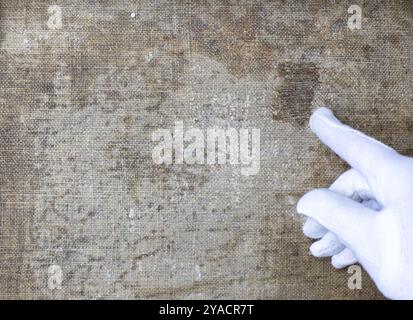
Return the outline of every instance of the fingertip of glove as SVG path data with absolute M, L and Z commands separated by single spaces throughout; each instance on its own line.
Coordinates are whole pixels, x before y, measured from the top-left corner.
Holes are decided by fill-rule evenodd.
M 321 249 L 319 242 L 314 242 L 310 247 L 310 251 L 313 256 L 320 258 L 324 256 L 324 251 L 322 247 Z
M 336 269 L 342 269 L 344 267 L 342 263 L 339 261 L 337 259 L 334 255 L 331 260 L 331 262 L 332 266 Z
M 299 214 L 303 214 L 307 216 L 310 216 L 312 211 L 313 211 L 315 205 L 321 200 L 325 197 L 325 193 L 329 191 L 325 189 L 316 189 L 311 191 L 310 191 L 303 196 L 299 201 L 297 204 L 297 211 Z
M 312 236 L 313 234 L 313 227 L 311 226 L 306 222 L 302 227 L 302 231 L 303 233 L 306 237 L 313 238 Z
M 330 116 L 334 116 L 334 115 L 331 109 L 327 107 L 319 107 L 313 112 L 313 116 L 316 115 Z
M 336 269 L 342 269 L 347 266 L 347 263 L 344 263 L 341 258 L 340 258 L 337 256 L 332 256 L 331 262 L 332 266 Z
M 333 113 L 330 108 L 324 107 L 319 107 L 313 112 L 310 118 L 310 128 L 313 130 L 317 122 L 317 120 L 321 118 L 334 119 L 335 117 Z
M 330 109 L 325 107 L 321 107 L 314 111 L 311 117 L 310 118 L 309 125 L 311 130 L 318 136 L 319 136 L 325 133 L 326 128 L 330 126 L 342 126 L 342 123 L 336 118 L 334 114 Z
M 313 220 L 312 219 L 308 219 L 304 224 L 302 227 L 303 234 L 307 237 L 313 239 L 318 239 L 322 237 L 326 234 L 327 230 L 324 227 Z

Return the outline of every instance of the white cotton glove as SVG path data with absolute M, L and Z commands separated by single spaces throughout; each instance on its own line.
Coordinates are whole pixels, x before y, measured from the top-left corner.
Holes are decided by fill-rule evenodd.
M 311 253 L 317 257 L 325 257 L 332 256 L 332 265 L 337 268 L 343 268 L 350 265 L 355 264 L 357 260 L 351 250 L 345 247 L 339 239 L 333 233 L 329 231 L 312 218 L 309 218 L 303 227 L 304 234 L 310 238 L 317 239 L 321 238 L 321 240 L 314 243 L 310 248 Z M 356 170 L 351 169 L 338 178 L 329 189 L 354 200 L 374 210 L 379 210 L 380 206 L 374 198 L 366 181 Z
M 365 268 L 385 296 L 395 299 L 413 299 L 413 159 L 401 155 L 391 148 L 341 123 L 328 108 L 319 108 L 310 119 L 310 127 L 315 134 L 353 168 L 344 174 L 328 189 L 312 190 L 299 201 L 297 210 L 310 218 L 304 226 L 304 233 L 311 238 L 322 238 L 311 246 L 312 253 L 317 256 L 333 256 L 332 262 L 335 267 L 341 267 L 358 262 Z

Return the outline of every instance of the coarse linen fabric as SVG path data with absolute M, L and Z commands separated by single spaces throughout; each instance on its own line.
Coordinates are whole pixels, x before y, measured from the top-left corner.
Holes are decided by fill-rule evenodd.
M 131 1 L 121 0 L 83 1 L 1 0 L 0 5 L 0 299 L 47 299 L 75 298 L 84 299 L 179 299 L 230 298 L 253 299 L 379 299 L 383 297 L 363 270 L 361 290 L 349 289 L 347 269 L 335 270 L 328 259 L 316 259 L 309 254 L 310 240 L 303 235 L 301 227 L 304 220 L 295 210 L 298 199 L 309 190 L 330 185 L 348 167 L 311 134 L 308 125 L 309 115 L 317 106 L 329 106 L 342 121 L 393 147 L 402 154 L 413 156 L 413 6 L 411 1 L 359 1 L 363 16 L 361 29 L 348 29 L 349 8 L 355 1 Z M 184 128 L 260 128 L 260 170 L 256 175 L 244 176 L 237 165 L 156 165 L 152 159 L 152 133 L 158 129 L 173 129 L 176 121 L 182 121 Z

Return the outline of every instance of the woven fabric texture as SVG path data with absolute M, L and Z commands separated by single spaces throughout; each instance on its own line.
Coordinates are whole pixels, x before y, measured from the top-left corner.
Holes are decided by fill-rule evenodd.
M 363 270 L 361 290 L 352 290 L 347 286 L 350 273 L 332 269 L 329 259 L 317 259 L 309 255 L 310 241 L 301 233 L 302 219 L 295 212 L 296 201 L 309 189 L 328 186 L 347 166 L 317 141 L 308 128 L 308 119 L 312 109 L 322 105 L 330 106 L 339 118 L 407 155 L 413 155 L 413 37 L 413 7 L 411 1 L 158 1 L 95 0 L 81 1 L 1 0 L 0 5 L 0 298 L 7 299 L 96 299 L 202 299 L 206 298 L 277 299 L 382 299 L 381 295 Z M 235 165 L 156 165 L 152 159 L 152 133 L 159 128 L 172 128 L 180 120 L 186 128 L 260 128 L 260 170 L 256 175 L 244 176 Z M 362 29 L 348 29 L 349 7 L 356 2 L 362 9 Z

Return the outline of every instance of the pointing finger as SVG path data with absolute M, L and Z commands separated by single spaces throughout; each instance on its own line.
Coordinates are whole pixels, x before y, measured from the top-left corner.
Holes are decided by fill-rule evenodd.
M 395 157 L 401 157 L 395 150 L 372 138 L 348 126 L 341 123 L 334 115 L 331 110 L 324 108 L 320 108 L 314 112 L 310 120 L 310 126 L 313 132 L 319 137 L 321 141 L 329 147 L 352 167 L 357 170 L 367 178 L 370 182 L 376 178 L 377 174 L 381 172 L 380 168 L 388 168 L 393 166 Z

